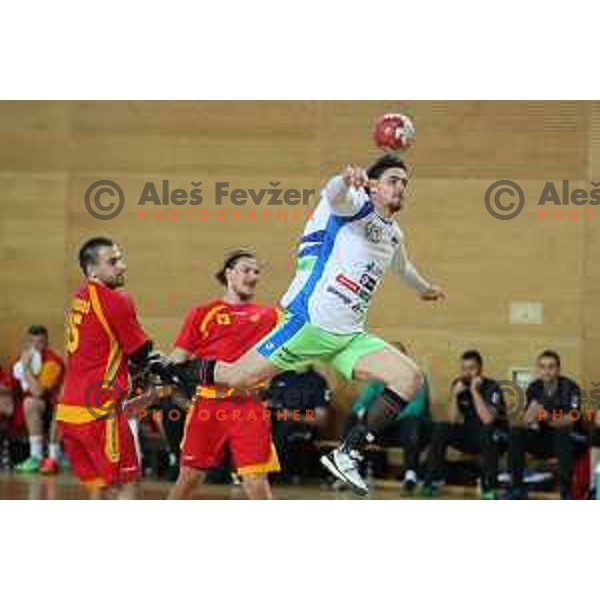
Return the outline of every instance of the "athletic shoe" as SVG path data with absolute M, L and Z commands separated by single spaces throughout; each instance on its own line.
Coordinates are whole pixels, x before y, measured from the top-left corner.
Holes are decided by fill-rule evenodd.
M 441 489 L 443 484 L 439 482 L 427 482 L 423 484 L 421 492 L 423 496 L 432 498 L 440 495 Z
M 497 500 L 497 494 L 495 490 L 489 490 L 485 491 L 481 491 L 480 495 L 480 499 L 485 500 Z
M 508 500 L 528 500 L 528 493 L 526 488 L 522 486 L 513 487 L 508 490 L 501 499 Z
M 15 471 L 18 473 L 29 474 L 36 473 L 40 470 L 41 463 L 40 459 L 33 457 L 29 457 L 24 461 L 15 466 Z
M 335 449 L 328 454 L 321 457 L 320 462 L 334 477 L 346 484 L 356 493 L 360 495 L 365 495 L 369 493 L 369 488 L 362 478 L 357 467 L 357 461 L 349 454 L 338 449 Z
M 52 458 L 48 457 L 42 461 L 40 469 L 40 473 L 47 475 L 57 474 L 60 471 L 58 461 Z
M 413 470 L 407 470 L 404 476 L 403 487 L 406 492 L 412 493 L 417 485 L 417 473 Z

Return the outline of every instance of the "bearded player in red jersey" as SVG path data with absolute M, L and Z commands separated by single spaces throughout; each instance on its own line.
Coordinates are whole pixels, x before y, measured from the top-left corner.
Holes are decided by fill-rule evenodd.
M 129 391 L 129 364 L 144 366 L 152 349 L 152 343 L 138 322 L 134 305 L 130 296 L 119 290 L 125 283 L 126 266 L 121 249 L 111 239 L 98 237 L 87 241 L 79 251 L 79 263 L 86 280 L 72 300 L 68 321 L 67 362 L 63 395 L 57 409 L 57 419 L 62 436 L 64 449 L 70 460 L 73 472 L 88 489 L 92 498 L 134 498 L 135 484 L 140 478 L 140 462 L 126 415 L 120 408 Z
M 203 477 L 203 471 L 221 465 L 226 447 L 229 448 L 235 468 L 242 479 L 244 491 L 249 499 L 272 499 L 267 473 L 279 470 L 279 464 L 271 436 L 270 415 L 254 391 L 248 395 L 248 391 L 218 390 L 213 386 L 203 386 L 189 409 L 182 446 L 180 474 L 169 495 L 169 499 L 185 499 L 191 496 L 196 485 Z M 230 255 L 215 277 L 227 289 L 222 298 L 191 309 L 176 342 L 170 359 L 178 364 L 191 358 L 214 357 L 227 362 L 235 361 L 252 347 L 278 323 L 277 308 L 251 303 L 260 277 L 260 266 L 253 253 L 241 250 Z

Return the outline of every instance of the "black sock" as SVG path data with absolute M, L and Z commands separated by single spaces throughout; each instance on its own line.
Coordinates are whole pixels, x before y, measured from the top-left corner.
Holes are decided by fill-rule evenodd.
M 354 451 L 362 452 L 367 443 L 369 435 L 367 427 L 364 423 L 360 422 L 356 424 L 348 431 L 341 444 L 340 451 L 347 453 Z
M 409 403 L 398 394 L 389 388 L 385 388 L 370 408 L 367 414 L 366 424 L 361 422 L 353 426 L 348 432 L 344 438 L 341 445 L 341 450 L 348 453 L 352 451 L 362 452 L 367 443 L 371 443 L 375 440 L 375 436 L 381 433 Z
M 380 434 L 408 404 L 408 401 L 391 389 L 386 387 L 378 397 L 368 411 L 367 418 L 368 431 L 375 435 Z

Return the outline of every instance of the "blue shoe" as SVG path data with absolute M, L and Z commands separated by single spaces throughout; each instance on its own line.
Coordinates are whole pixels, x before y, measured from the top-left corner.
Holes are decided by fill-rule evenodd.
M 522 486 L 513 487 L 508 490 L 501 499 L 508 500 L 528 500 L 528 493 L 526 488 Z

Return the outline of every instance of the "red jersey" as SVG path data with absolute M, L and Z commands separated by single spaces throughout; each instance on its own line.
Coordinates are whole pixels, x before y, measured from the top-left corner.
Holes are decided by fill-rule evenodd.
M 52 402 L 56 401 L 60 392 L 64 377 L 65 368 L 63 358 L 50 348 L 46 348 L 42 353 L 42 368 L 38 380 L 43 388 L 48 399 Z
M 15 385 L 14 379 L 12 377 L 9 373 L 4 371 L 0 364 L 0 387 L 10 390 L 14 389 Z
M 175 346 L 187 351 L 197 357 L 214 359 L 226 362 L 234 362 L 253 347 L 276 326 L 280 313 L 276 307 L 251 303 L 231 304 L 221 300 L 217 300 L 191 309 L 175 342 Z M 209 390 L 204 389 L 202 395 L 211 395 L 204 393 Z
M 82 422 L 94 420 L 94 415 L 85 408 L 86 395 L 103 384 L 124 395 L 129 391 L 128 357 L 140 348 L 149 339 L 138 321 L 133 301 L 127 293 L 111 289 L 99 283 L 88 282 L 76 292 L 72 302 L 68 320 L 67 359 L 66 374 L 62 399 L 58 410 L 57 419 L 70 422 Z

